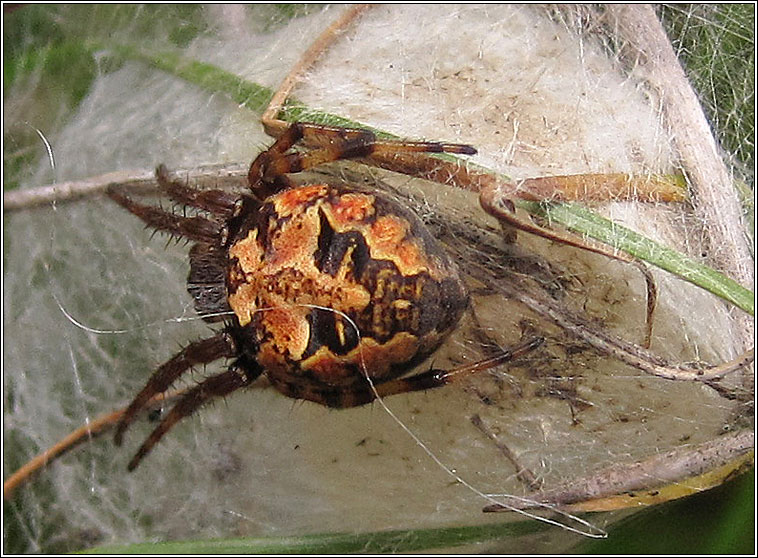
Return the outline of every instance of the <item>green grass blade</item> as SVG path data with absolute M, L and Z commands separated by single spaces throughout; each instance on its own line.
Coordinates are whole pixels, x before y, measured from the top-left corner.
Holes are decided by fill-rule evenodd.
M 667 271 L 712 293 L 737 306 L 749 314 L 754 315 L 754 300 L 753 293 L 730 278 L 698 262 L 683 254 L 658 243 L 608 219 L 588 210 L 580 205 L 563 203 L 555 204 L 528 202 L 521 202 L 519 206 L 523 206 L 531 213 L 560 224 L 575 232 L 604 242 L 633 256 Z
M 332 554 L 359 553 L 390 553 L 409 552 L 439 548 L 445 548 L 500 539 L 534 534 L 550 528 L 546 523 L 534 521 L 488 524 L 475 526 L 385 531 L 357 534 L 342 533 L 307 535 L 297 537 L 261 538 L 239 538 L 151 543 L 138 543 L 127 545 L 97 547 L 81 552 L 100 554 Z
M 243 79 L 214 65 L 185 58 L 177 54 L 169 52 L 162 52 L 158 54 L 151 54 L 126 45 L 93 45 L 94 49 L 102 48 L 118 59 L 124 59 L 140 61 L 148 65 L 176 76 L 213 93 L 224 93 L 241 106 L 261 114 L 274 94 L 271 89 Z

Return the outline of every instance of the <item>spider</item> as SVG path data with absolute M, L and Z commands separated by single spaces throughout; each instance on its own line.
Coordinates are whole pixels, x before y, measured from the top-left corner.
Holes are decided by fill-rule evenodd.
M 476 149 L 467 145 L 431 142 L 379 141 L 371 131 L 295 123 L 252 162 L 248 175 L 250 193 L 233 193 L 221 190 L 198 190 L 171 179 L 165 166 L 159 166 L 155 176 L 162 192 L 174 201 L 197 210 L 199 215 L 188 217 L 136 202 L 115 187 L 107 192 L 112 199 L 153 228 L 195 242 L 189 251 L 190 269 L 187 286 L 199 315 L 209 322 L 223 321 L 223 326 L 214 336 L 193 342 L 159 367 L 127 408 L 116 428 L 115 443 L 120 446 L 125 431 L 152 396 L 165 391 L 190 368 L 224 358 L 232 361 L 226 370 L 189 388 L 155 428 L 128 464 L 131 472 L 173 426 L 212 399 L 227 396 L 265 374 L 273 387 L 288 397 L 308 400 L 330 407 L 343 408 L 364 405 L 379 397 L 440 387 L 460 377 L 515 359 L 539 346 L 544 339 L 536 337 L 490 358 L 447 370 L 432 368 L 408 377 L 404 375 L 434 352 L 455 328 L 471 301 L 457 266 L 414 213 L 380 194 L 349 185 L 297 184 L 287 176 L 334 160 L 418 152 L 476 154 Z M 308 152 L 287 152 L 302 139 L 321 146 Z

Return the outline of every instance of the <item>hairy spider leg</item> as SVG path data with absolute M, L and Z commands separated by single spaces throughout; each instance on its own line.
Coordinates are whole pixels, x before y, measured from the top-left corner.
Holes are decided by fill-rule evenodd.
M 420 142 L 400 140 L 379 140 L 371 130 L 341 128 L 301 123 L 294 123 L 277 140 L 269 149 L 259 154 L 251 165 L 248 175 L 249 186 L 259 199 L 263 199 L 294 184 L 285 174 L 296 173 L 336 160 L 410 153 L 452 153 L 473 155 L 478 152 L 471 145 L 434 142 Z M 317 148 L 305 153 L 285 153 L 301 139 Z
M 403 144 L 411 147 L 404 151 L 414 151 L 429 152 L 426 146 L 434 145 L 439 146 L 431 152 L 451 152 L 466 154 L 476 154 L 476 149 L 469 145 L 434 142 L 427 142 L 396 140 L 386 140 L 378 141 L 374 133 L 368 129 L 360 128 L 347 128 L 300 122 L 295 122 L 288 127 L 266 151 L 281 154 L 288 150 L 302 139 L 307 146 L 326 148 L 357 140 L 366 143 L 376 142 L 380 143 Z
M 217 189 L 203 190 L 189 187 L 186 183 L 170 179 L 168 169 L 162 164 L 156 168 L 156 178 L 160 187 L 172 200 L 188 206 L 207 211 L 217 217 L 228 218 L 233 214 L 239 200 L 239 195 L 232 192 Z
M 154 395 L 164 392 L 183 374 L 195 365 L 206 364 L 222 358 L 236 356 L 236 348 L 234 342 L 229 334 L 224 331 L 214 336 L 191 343 L 177 354 L 158 368 L 149 379 L 146 385 L 132 401 L 123 415 L 117 426 L 114 438 L 115 445 L 121 445 L 124 432 L 133 421 L 137 414 Z
M 441 152 L 473 155 L 478 152 L 473 146 L 465 144 L 435 142 L 413 141 L 398 139 L 379 140 L 371 129 L 345 128 L 306 123 L 294 123 L 291 127 L 297 127 L 301 138 L 308 144 L 312 146 L 329 147 L 355 141 L 370 144 L 384 145 L 389 146 L 391 151 L 408 152 L 420 152 L 424 153 L 435 152 Z
M 481 372 L 518 358 L 539 347 L 545 340 L 541 337 L 535 337 L 512 349 L 507 349 L 494 356 L 469 364 L 449 369 L 431 369 L 411 376 L 382 381 L 374 379 L 373 386 L 366 381 L 352 386 L 331 389 L 317 388 L 315 392 L 311 392 L 307 398 L 329 407 L 342 408 L 361 406 L 374 401 L 378 397 L 382 398 L 394 395 L 437 388 L 453 383 L 473 374 Z M 270 381 L 281 392 L 290 397 L 298 399 L 304 398 L 302 385 L 292 384 L 271 376 Z
M 484 371 L 516 359 L 534 350 L 544 343 L 544 337 L 535 337 L 512 349 L 503 350 L 500 354 L 469 364 L 446 370 L 442 369 L 432 369 L 409 377 L 390 380 L 375 386 L 377 395 L 381 397 L 410 392 L 430 389 L 450 384 L 476 373 Z
M 127 467 L 129 471 L 133 471 L 144 457 L 148 454 L 159 440 L 178 422 L 185 417 L 191 415 L 200 407 L 211 399 L 226 396 L 239 389 L 248 385 L 258 377 L 262 371 L 258 368 L 249 373 L 246 366 L 244 371 L 235 364 L 224 372 L 210 377 L 203 381 L 183 395 L 180 399 L 144 442 L 129 463 Z
M 158 207 L 142 204 L 134 201 L 116 188 L 108 188 L 107 195 L 114 201 L 138 217 L 149 226 L 158 230 L 199 242 L 211 244 L 217 242 L 223 229 L 223 225 L 213 220 L 201 216 L 185 217 L 168 212 Z
M 469 364 L 446 370 L 434 369 L 405 378 L 395 379 L 375 384 L 373 388 L 367 383 L 349 389 L 323 393 L 322 403 L 328 406 L 345 408 L 367 404 L 379 397 L 386 397 L 398 394 L 437 388 L 518 358 L 540 346 L 545 339 L 536 337 L 510 350 L 504 350 L 498 355 Z M 187 392 L 177 403 L 143 443 L 128 465 L 128 470 L 133 471 L 141 461 L 173 426 L 185 417 L 194 414 L 198 408 L 213 398 L 226 396 L 254 381 L 264 371 L 259 367 L 239 367 L 236 363 L 225 372 L 208 378 Z M 120 444 L 120 436 L 139 408 L 156 393 L 162 391 L 185 370 L 189 368 L 187 350 L 200 353 L 204 350 L 209 351 L 203 355 L 209 362 L 223 356 L 234 356 L 233 343 L 223 333 L 212 338 L 194 343 L 160 368 L 130 406 L 118 426 L 117 437 Z M 297 392 L 295 386 L 283 386 L 274 378 L 270 378 L 280 390 L 290 387 L 293 391 L 289 395 L 296 398 Z M 212 351 L 225 352 L 211 359 Z M 201 349 L 200 345 L 205 343 L 209 346 Z M 210 347 L 214 344 L 219 345 L 214 349 Z

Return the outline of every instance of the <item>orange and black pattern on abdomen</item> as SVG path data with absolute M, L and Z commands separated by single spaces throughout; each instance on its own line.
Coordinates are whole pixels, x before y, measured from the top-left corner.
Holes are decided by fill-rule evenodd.
M 457 277 L 435 281 L 427 271 L 405 276 L 392 261 L 371 259 L 366 239 L 356 231 L 341 233 L 334 232 L 323 217 L 319 247 L 315 259 L 321 272 L 334 275 L 339 269 L 372 295 L 370 302 L 362 311 L 345 313 L 347 317 L 330 309 L 313 308 L 309 316 L 310 338 L 304 358 L 311 356 L 324 344 L 336 355 L 344 355 L 356 347 L 360 337 L 369 337 L 381 344 L 389 341 L 399 332 L 405 332 L 419 338 L 421 346 L 428 336 L 443 337 L 454 327 L 468 303 L 468 298 Z M 425 347 L 428 352 L 433 347 Z
M 266 200 L 260 207 L 255 219 L 232 227 L 227 280 L 230 305 L 238 319 L 243 353 L 259 361 L 279 389 L 293 395 L 321 385 L 347 385 L 368 374 L 381 380 L 402 373 L 401 367 L 433 351 L 456 324 L 468 303 L 468 295 L 456 267 L 415 215 L 395 203 L 371 194 L 319 184 L 285 191 Z

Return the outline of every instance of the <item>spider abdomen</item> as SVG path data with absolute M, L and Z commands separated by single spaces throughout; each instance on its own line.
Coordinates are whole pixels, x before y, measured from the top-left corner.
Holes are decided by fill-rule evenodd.
M 269 197 L 249 215 L 240 217 L 229 241 L 227 278 L 228 303 L 235 315 L 243 353 L 263 367 L 274 385 L 288 395 L 321 401 L 320 387 L 351 385 L 367 376 L 381 381 L 404 373 L 408 367 L 433 351 L 454 328 L 468 304 L 468 294 L 455 265 L 417 217 L 394 202 L 375 194 L 322 184 L 292 188 Z

